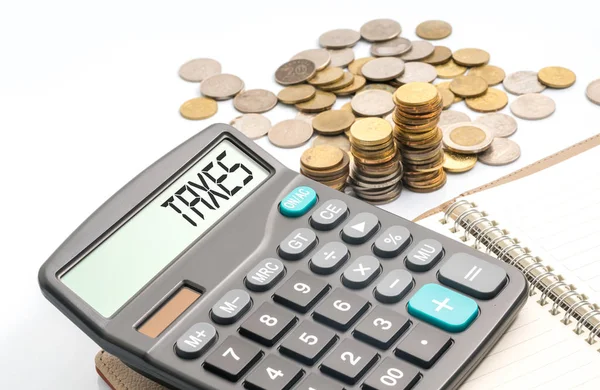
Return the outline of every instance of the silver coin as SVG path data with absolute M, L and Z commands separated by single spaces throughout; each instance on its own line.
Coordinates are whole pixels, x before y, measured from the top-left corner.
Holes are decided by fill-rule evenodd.
M 198 58 L 187 62 L 180 67 L 179 72 L 179 76 L 186 81 L 195 82 L 200 82 L 210 77 L 221 73 L 221 64 L 215 60 L 207 58 Z
M 446 110 L 441 113 L 440 118 L 438 125 L 443 132 L 447 126 L 459 123 L 471 122 L 470 117 L 465 113 L 453 110 Z
M 262 89 L 254 89 L 250 90 L 247 90 L 240 93 L 233 99 L 234 107 L 239 111 L 243 113 L 261 113 L 269 111 L 277 105 L 278 99 L 276 95 L 270 91 Z
M 385 81 L 393 79 L 400 76 L 404 71 L 405 65 L 403 60 L 393 57 L 381 57 L 370 61 L 363 65 L 361 72 L 364 77 L 372 81 Z
M 586 95 L 590 101 L 598 105 L 600 105 L 600 79 L 594 81 L 589 84 L 586 90 Z
M 510 106 L 511 112 L 516 116 L 522 119 L 533 120 L 543 119 L 553 114 L 556 108 L 555 102 L 551 98 L 541 94 L 535 93 L 520 95 Z
M 504 88 L 509 92 L 516 95 L 521 95 L 531 93 L 539 93 L 546 89 L 546 86 L 539 82 L 537 72 L 529 71 L 519 71 L 506 76 L 503 82 Z
M 370 51 L 373 56 L 379 57 L 383 57 L 398 56 L 403 54 L 411 50 L 412 46 L 411 41 L 405 38 L 401 37 L 397 37 L 386 42 L 374 43 L 371 47 Z
M 252 139 L 256 139 L 262 137 L 268 133 L 272 126 L 270 120 L 264 116 L 260 114 L 244 114 L 232 120 L 230 124 L 241 132 L 249 138 Z
M 313 61 L 306 59 L 294 59 L 296 60 L 291 60 L 280 66 L 275 73 L 275 81 L 282 85 L 292 85 L 302 83 L 313 77 L 316 72 L 316 67 Z
M 392 111 L 395 107 L 392 94 L 383 90 L 367 90 L 356 95 L 352 98 L 351 103 L 352 110 L 359 115 L 370 117 L 378 117 L 386 115 Z
M 412 82 L 421 82 L 430 83 L 434 81 L 437 77 L 437 72 L 434 66 L 425 63 L 419 62 L 409 62 L 405 64 L 405 70 L 401 77 L 396 78 L 396 81 L 400 83 L 405 84 Z
M 501 113 L 491 113 L 478 117 L 475 121 L 475 123 L 480 123 L 485 125 L 492 130 L 495 137 L 499 137 L 503 138 L 508 137 L 515 133 L 517 130 L 518 126 L 517 122 L 512 116 Z
M 511 140 L 506 138 L 495 138 L 489 148 L 485 152 L 478 154 L 478 161 L 488 165 L 496 166 L 509 164 L 517 160 L 521 155 L 521 150 L 518 144 Z
M 310 50 L 305 50 L 295 55 L 292 60 L 300 59 L 304 59 L 312 61 L 315 65 L 317 71 L 325 69 L 329 65 L 331 61 L 331 56 L 328 50 L 324 49 L 308 49 Z
M 218 100 L 226 100 L 231 98 L 238 94 L 244 87 L 244 82 L 237 76 L 229 74 L 220 74 L 209 77 L 201 83 L 200 88 L 202 95 Z
M 348 29 L 336 29 L 327 32 L 321 35 L 319 39 L 319 44 L 323 47 L 330 49 L 338 49 L 350 47 L 354 46 L 360 39 L 361 36 L 359 32 L 354 30 Z
M 401 34 L 402 29 L 399 23 L 393 20 L 389 19 L 375 19 L 377 20 L 372 20 L 366 23 L 361 27 L 360 32 L 361 36 L 366 40 L 372 42 L 379 42 L 389 40 L 394 38 Z
M 328 50 L 330 54 L 331 58 L 330 67 L 339 67 L 343 68 L 348 66 L 355 58 L 354 51 L 350 48 L 343 48 L 345 49 L 334 50 L 336 49 Z
M 411 61 L 418 61 L 423 59 L 427 57 L 433 53 L 435 48 L 434 45 L 427 41 L 412 41 L 412 49 L 399 57 L 406 62 Z
M 329 136 L 319 135 L 315 137 L 312 143 L 312 146 L 325 145 L 323 144 L 336 146 L 345 151 L 348 152 L 350 151 L 350 142 L 347 136 L 342 134 L 342 135 L 333 136 Z

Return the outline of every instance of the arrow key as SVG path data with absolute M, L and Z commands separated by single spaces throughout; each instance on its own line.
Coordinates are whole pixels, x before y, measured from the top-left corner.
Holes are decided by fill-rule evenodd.
M 344 226 L 342 233 L 342 237 L 345 242 L 352 244 L 361 244 L 367 241 L 375 234 L 379 227 L 379 219 L 372 213 L 363 212 L 358 214 Z

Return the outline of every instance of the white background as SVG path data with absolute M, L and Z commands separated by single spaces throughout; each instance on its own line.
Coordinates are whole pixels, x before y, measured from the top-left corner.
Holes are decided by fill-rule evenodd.
M 93 358 L 99 348 L 46 301 L 37 287 L 37 268 L 91 212 L 142 169 L 210 123 L 230 121 L 236 114 L 230 101 L 219 103 L 219 114 L 204 122 L 182 120 L 177 111 L 182 102 L 199 94 L 198 85 L 180 80 L 176 72 L 182 63 L 196 57 L 211 57 L 221 61 L 224 71 L 240 76 L 249 88 L 266 88 L 278 92 L 280 88 L 271 80 L 275 69 L 300 50 L 316 47 L 319 34 L 333 28 L 359 28 L 365 21 L 380 17 L 394 18 L 403 25 L 403 36 L 413 40 L 416 24 L 428 19 L 445 19 L 455 27 L 452 36 L 440 43 L 454 49 L 474 46 L 491 52 L 491 63 L 511 72 L 560 65 L 573 69 L 579 78 L 574 87 L 564 91 L 545 91 L 557 102 L 557 112 L 551 118 L 538 122 L 521 121 L 513 139 L 522 146 L 522 159 L 507 167 L 488 167 L 481 164 L 467 174 L 450 177 L 445 189 L 429 195 L 407 193 L 387 208 L 409 219 L 464 191 L 501 176 L 599 132 L 600 107 L 591 104 L 584 96 L 586 84 L 600 77 L 600 43 L 595 2 L 553 1 L 361 1 L 245 2 L 221 1 L 112 1 L 96 2 L 55 0 L 51 1 L 5 1 L 0 8 L 0 95 L 1 251 L 2 271 L 0 297 L 3 314 L 0 329 L 2 387 L 9 389 L 104 389 L 94 373 Z M 297 170 L 302 147 L 289 151 L 273 148 L 265 138 L 258 143 L 291 168 Z M 294 109 L 279 107 L 266 115 L 274 122 L 294 117 Z M 367 56 L 368 44 L 360 43 L 355 49 L 358 57 Z M 585 166 L 576 174 L 583 180 L 599 180 L 585 176 Z M 453 107 L 476 116 L 461 103 Z

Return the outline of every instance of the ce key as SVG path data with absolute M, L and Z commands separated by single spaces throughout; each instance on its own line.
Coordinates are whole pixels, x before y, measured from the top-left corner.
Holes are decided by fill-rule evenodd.
M 318 230 L 324 231 L 331 230 L 338 226 L 347 216 L 348 212 L 348 208 L 345 202 L 337 199 L 333 199 L 326 202 L 312 214 L 310 222 L 312 227 Z

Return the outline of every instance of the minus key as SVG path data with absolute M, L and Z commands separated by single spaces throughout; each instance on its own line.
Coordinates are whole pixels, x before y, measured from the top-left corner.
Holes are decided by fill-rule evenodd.
M 381 281 L 377 286 L 375 290 L 375 296 L 377 300 L 383 303 L 395 303 L 399 301 L 409 292 L 413 285 L 413 278 L 411 274 L 405 270 L 397 269 L 389 272 Z

